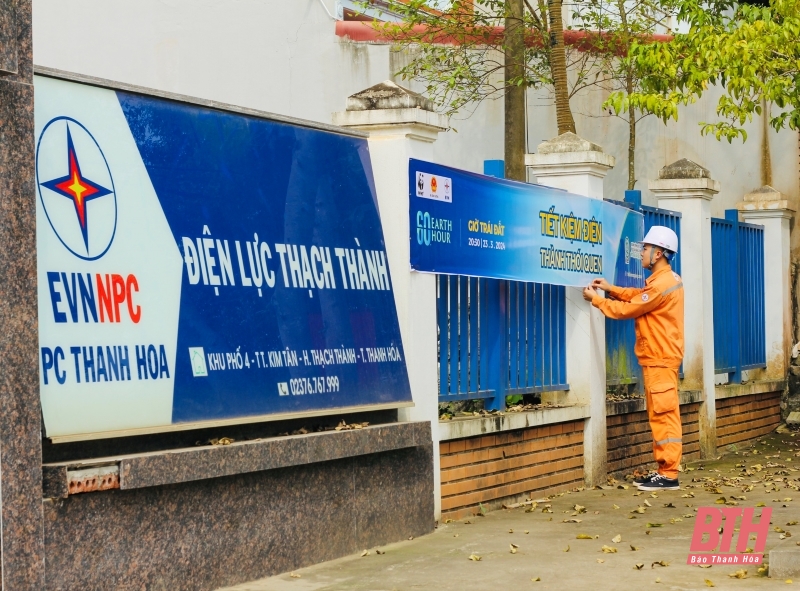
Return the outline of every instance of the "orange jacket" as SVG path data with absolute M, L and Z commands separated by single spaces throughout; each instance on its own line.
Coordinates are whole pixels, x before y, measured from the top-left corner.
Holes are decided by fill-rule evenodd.
M 679 368 L 684 354 L 684 293 L 681 277 L 667 265 L 651 275 L 646 281 L 645 289 L 612 287 L 607 294 L 615 299 L 609 299 L 596 295 L 591 302 L 606 316 L 613 319 L 626 319 L 635 318 L 636 345 L 634 350 L 641 366 Z

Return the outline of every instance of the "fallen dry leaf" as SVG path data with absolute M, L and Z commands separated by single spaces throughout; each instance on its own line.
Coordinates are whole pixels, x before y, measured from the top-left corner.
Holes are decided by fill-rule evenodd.
M 740 569 L 733 573 L 730 573 L 728 576 L 732 578 L 742 579 L 747 578 L 747 570 L 744 569 Z
M 293 578 L 301 578 L 301 575 L 293 572 L 291 574 L 290 572 L 290 577 Z
M 648 522 L 646 526 L 646 527 L 651 528 L 663 527 L 663 524 L 659 523 L 652 523 Z
M 481 560 L 481 556 L 474 554 L 472 554 L 467 558 L 471 561 L 479 561 Z
M 620 507 L 618 505 L 614 504 L 612 505 L 613 509 L 619 509 Z
M 644 514 L 646 510 L 646 508 L 641 506 L 634 509 L 630 512 L 633 513 Z
M 511 543 L 513 544 L 510 544 L 510 553 L 515 554 L 517 553 L 519 546 L 515 544 Z
M 617 553 L 618 551 L 616 547 L 612 547 L 605 545 L 604 544 L 600 550 L 604 553 Z
M 569 552 L 570 550 L 570 546 L 568 545 L 564 550 L 564 552 Z
M 588 534 L 582 533 L 576 536 L 576 539 L 585 540 L 590 540 L 594 539 L 594 536 Z
M 649 507 L 652 507 L 652 504 L 646 499 L 645 498 L 644 503 L 645 505 Z
M 701 568 L 708 569 L 706 568 L 710 568 L 713 566 L 710 564 L 699 564 L 701 565 L 697 565 Z
M 361 554 L 361 557 L 363 557 L 367 556 L 371 554 L 370 551 L 369 551 L 365 549 Z
M 654 562 L 651 564 L 651 568 L 654 568 L 655 565 L 659 565 L 660 566 L 665 567 L 669 566 L 670 563 L 663 560 L 658 561 Z
M 509 532 L 508 533 L 512 534 L 514 533 L 513 529 L 509 529 Z
M 798 521 L 794 520 L 786 523 L 787 526 L 793 526 L 798 524 Z
M 676 508 L 676 506 L 671 502 L 664 504 L 664 507 L 667 508 Z
M 376 549 L 376 554 L 379 555 L 385 555 L 386 552 L 378 549 Z
M 631 543 L 630 548 L 633 551 L 637 551 L 641 548 L 639 547 L 633 546 Z
M 565 519 L 561 522 L 566 523 L 580 523 L 583 521 L 580 519 L 575 518 L 571 518 L 569 519 Z
M 533 582 L 537 582 L 541 581 L 541 578 L 539 577 L 534 577 L 536 578 L 531 578 L 532 583 Z
M 597 563 L 603 563 L 606 561 L 603 559 L 598 558 L 597 560 L 596 558 Z
M 634 565 L 634 567 L 636 570 L 640 570 L 643 568 L 644 564 L 642 563 L 638 563 Z
M 715 584 L 709 579 L 704 579 L 704 581 L 707 587 L 715 587 Z
M 621 542 L 622 537 L 621 534 L 619 534 L 612 538 L 612 542 L 614 543 L 618 543 Z

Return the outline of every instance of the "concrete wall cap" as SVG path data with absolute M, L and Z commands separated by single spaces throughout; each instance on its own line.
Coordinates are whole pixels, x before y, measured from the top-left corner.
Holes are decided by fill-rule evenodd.
M 709 170 L 698 164 L 688 159 L 681 159 L 673 163 L 662 168 L 659 172 L 659 179 L 702 179 L 700 178 L 711 179 Z
M 526 166 L 537 168 L 543 167 L 548 168 L 564 166 L 576 167 L 582 165 L 589 165 L 597 167 L 610 168 L 614 167 L 615 163 L 615 158 L 611 155 L 601 151 L 579 151 L 575 152 L 557 152 L 530 154 L 525 154 L 525 162 Z
M 744 202 L 753 201 L 759 202 L 762 201 L 783 201 L 788 200 L 786 196 L 776 189 L 768 185 L 765 185 L 745 195 L 744 198 Z
M 791 218 L 796 210 L 795 206 L 787 200 L 775 201 L 770 200 L 766 201 L 745 201 L 736 204 L 736 209 L 745 214 L 750 214 L 759 215 L 762 217 L 784 217 Z
M 359 128 L 371 132 L 377 128 L 388 129 L 394 127 L 413 126 L 435 134 L 448 129 L 448 118 L 442 114 L 415 108 L 404 108 L 402 109 L 389 109 L 354 111 L 342 111 L 333 113 L 332 118 L 334 124 L 339 126 Z
M 358 111 L 388 109 L 398 109 L 417 108 L 433 112 L 434 110 L 433 102 L 420 94 L 398 85 L 390 80 L 386 80 L 369 88 L 358 92 L 348 97 L 346 103 L 346 111 Z
M 648 181 L 648 189 L 654 192 L 669 193 L 675 193 L 668 196 L 677 198 L 684 197 L 705 196 L 705 198 L 710 199 L 720 191 L 720 182 L 709 178 L 672 178 L 670 179 L 660 179 Z
M 554 138 L 545 141 L 539 144 L 537 148 L 537 154 L 545 154 L 575 152 L 604 152 L 600 146 L 582 138 L 571 132 L 567 132 Z

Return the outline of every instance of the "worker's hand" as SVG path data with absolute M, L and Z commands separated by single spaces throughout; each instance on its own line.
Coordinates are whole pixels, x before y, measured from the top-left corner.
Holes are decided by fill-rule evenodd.
M 591 286 L 587 286 L 583 291 L 583 298 L 587 301 L 591 302 L 597 293 L 593 287 Z
M 594 279 L 591 286 L 593 289 L 598 290 L 598 289 L 607 292 L 612 288 L 611 284 L 602 278 L 598 279 Z

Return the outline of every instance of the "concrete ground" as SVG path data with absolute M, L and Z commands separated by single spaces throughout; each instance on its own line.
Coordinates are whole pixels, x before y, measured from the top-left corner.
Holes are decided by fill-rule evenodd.
M 369 551 L 261 580 L 230 587 L 224 591 L 363 591 L 528 589 L 555 590 L 588 589 L 592 591 L 641 589 L 704 590 L 712 586 L 722 590 L 786 588 L 790 585 L 800 586 L 800 578 L 775 580 L 758 574 L 756 565 L 741 566 L 717 565 L 704 569 L 686 564 L 697 507 L 737 503 L 741 507 L 767 506 L 774 508 L 765 555 L 778 544 L 800 546 L 800 434 L 774 433 L 752 445 L 727 452 L 720 460 L 689 463 L 680 477 L 683 490 L 643 494 L 621 482 L 593 490 L 578 490 L 552 497 L 529 512 L 527 507 L 501 510 L 455 522 L 440 524 L 434 533 L 421 538 L 365 550 Z M 747 578 L 729 577 L 744 567 Z M 602 547 L 617 548 L 617 552 L 603 552 Z M 592 539 L 577 539 L 581 533 Z

